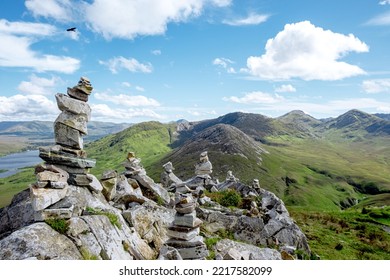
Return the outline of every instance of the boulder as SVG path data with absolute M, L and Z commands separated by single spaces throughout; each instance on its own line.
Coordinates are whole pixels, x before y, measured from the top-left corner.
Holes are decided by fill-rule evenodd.
M 35 258 L 39 260 L 77 260 L 82 259 L 82 256 L 75 245 L 70 239 L 54 230 L 48 225 L 45 223 L 35 223 L 18 230 L 0 241 L 0 259 L 5 260 L 21 260 L 31 258 Z
M 215 253 L 224 256 L 224 259 L 247 260 L 282 260 L 281 254 L 277 250 L 268 248 L 260 248 L 256 246 L 249 244 L 239 242 L 228 239 L 223 239 L 219 241 L 214 246 Z
M 59 201 L 68 195 L 69 187 L 66 187 L 62 189 L 39 188 L 38 188 L 33 185 L 30 186 L 30 191 L 32 207 L 34 211 L 38 211 L 42 210 Z

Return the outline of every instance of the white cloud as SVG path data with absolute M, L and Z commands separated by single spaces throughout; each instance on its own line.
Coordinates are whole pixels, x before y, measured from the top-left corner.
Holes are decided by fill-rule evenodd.
M 229 73 L 236 73 L 236 70 L 230 65 L 235 63 L 231 60 L 226 58 L 215 58 L 212 63 L 215 65 L 219 66 L 225 69 Z
M 390 25 L 390 12 L 385 12 L 369 20 L 366 24 L 371 25 Z
M 373 93 L 390 92 L 390 79 L 376 79 L 374 80 L 367 80 L 363 81 L 362 86 L 363 90 L 367 93 Z
M 294 87 L 290 84 L 284 84 L 280 86 L 275 89 L 275 92 L 281 93 L 284 92 L 296 92 L 296 88 Z
M 3 19 L 0 19 L 0 33 L 3 33 L 15 35 L 28 35 L 49 36 L 54 35 L 57 31 L 56 27 L 52 26 L 52 25 L 40 23 L 24 22 L 11 22 L 7 20 Z
M 152 54 L 158 56 L 156 55 L 161 55 L 162 51 L 161 53 L 161 50 L 152 50 L 151 54 L 152 52 Z
M 382 0 L 384 1 L 380 1 L 379 4 L 382 5 L 390 4 L 390 0 Z
M 260 79 L 273 80 L 285 80 L 293 78 L 300 78 L 304 80 L 338 80 L 352 76 L 364 74 L 364 70 L 355 65 L 350 64 L 338 60 L 350 52 L 368 52 L 369 49 L 367 45 L 351 34 L 345 35 L 326 30 L 315 26 L 308 21 L 285 25 L 284 30 L 278 33 L 275 38 L 269 39 L 266 44 L 265 50 L 265 54 L 259 57 L 252 56 L 247 59 L 247 69 L 242 70 Z
M 273 94 L 266 93 L 259 91 L 255 91 L 253 92 L 247 93 L 242 97 L 230 96 L 232 97 L 224 97 L 223 100 L 225 101 L 229 101 L 242 104 L 271 104 L 278 103 L 284 101 L 283 97 L 277 94 L 273 95 Z
M 140 86 L 136 86 L 135 89 L 138 91 L 143 92 L 146 90 L 144 88 Z
M 99 61 L 100 64 L 105 65 L 108 67 L 111 72 L 115 74 L 116 72 L 117 74 L 120 69 L 125 69 L 131 72 L 135 72 L 150 73 L 154 70 L 151 64 L 149 63 L 144 64 L 133 58 L 125 58 L 121 56 L 118 57 L 115 57 L 107 61 Z
M 146 109 L 144 108 L 140 109 L 128 108 L 111 108 L 105 104 L 91 104 L 92 114 L 92 119 L 99 121 L 124 122 L 131 122 L 133 118 L 150 119 L 165 119 L 165 116 L 159 114 L 150 109 Z
M 65 56 L 58 56 L 47 54 L 41 54 L 36 52 L 31 49 L 31 45 L 37 41 L 38 37 L 47 36 L 52 36 L 57 32 L 56 28 L 50 25 L 26 22 L 10 22 L 6 20 L 0 20 L 0 67 L 24 67 L 31 68 L 39 72 L 52 71 L 66 73 L 73 73 L 80 67 L 80 61 L 74 58 Z
M 93 95 L 95 96 L 94 97 L 99 100 L 104 100 L 104 101 L 113 103 L 119 105 L 129 107 L 156 107 L 160 106 L 160 104 L 157 100 L 140 95 L 129 95 L 123 94 L 115 95 L 111 95 L 107 93 L 97 93 Z
M 58 109 L 55 103 L 46 97 L 42 95 L 26 95 L 26 96 L 18 94 L 8 97 L 0 96 L 0 120 L 54 120 L 58 113 Z
M 122 82 L 122 85 L 125 87 L 131 87 L 131 84 L 128 82 Z
M 132 1 L 117 0 L 96 0 L 90 4 L 86 4 L 86 8 L 85 12 L 86 20 L 92 30 L 103 35 L 106 39 L 110 39 L 114 37 L 132 39 L 139 35 L 160 35 L 165 33 L 168 22 L 182 22 L 200 15 L 204 2 L 203 0 L 168 0 L 164 1 L 156 0 Z
M 233 0 L 210 0 L 212 4 L 218 7 L 223 7 L 230 6 L 232 4 Z
M 71 21 L 74 17 L 73 18 L 73 13 L 79 9 L 78 5 L 75 1 L 71 2 L 70 0 L 26 0 L 25 3 L 26 8 L 36 17 L 41 16 L 47 18 L 53 18 L 58 21 L 65 22 Z
M 39 77 L 34 74 L 33 74 L 28 78 L 31 80 L 27 81 L 22 81 L 18 86 L 18 90 L 26 94 L 33 95 L 50 95 L 55 93 L 55 89 L 56 85 L 62 80 L 58 77 L 52 76 L 52 78 L 50 79 Z
M 228 20 L 224 20 L 223 23 L 228 25 L 235 26 L 255 25 L 266 22 L 268 20 L 269 16 L 270 15 L 259 14 L 251 13 L 245 18 L 236 19 Z

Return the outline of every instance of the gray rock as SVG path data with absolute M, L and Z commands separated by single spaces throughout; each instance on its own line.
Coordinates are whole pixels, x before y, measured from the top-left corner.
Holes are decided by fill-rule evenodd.
M 110 201 L 115 197 L 116 193 L 117 178 L 115 177 L 112 178 L 101 180 L 102 188 L 103 186 L 102 192 L 108 201 Z
M 281 260 L 281 254 L 276 250 L 268 248 L 260 248 L 256 246 L 227 239 L 224 239 L 217 242 L 217 243 L 214 247 L 215 252 L 220 254 L 225 257 L 230 252 L 230 257 L 235 259 L 254 260 Z M 231 251 L 233 248 L 236 252 Z M 239 255 L 235 253 L 239 252 Z
M 61 111 L 67 111 L 72 113 L 78 115 L 85 117 L 87 121 L 90 121 L 91 117 L 91 109 L 89 105 L 85 102 L 77 100 L 68 96 L 64 94 L 56 94 L 56 99 L 58 107 Z M 68 92 L 69 94 L 69 90 L 68 88 Z M 70 91 L 74 92 L 73 90 Z
M 14 231 L 20 228 L 28 225 L 34 222 L 34 212 L 31 205 L 30 192 L 31 190 L 27 189 L 19 193 L 14 196 L 9 206 L 0 209 L 0 239 Z
M 76 246 L 65 236 L 57 232 L 45 223 L 34 223 L 34 224 L 27 226 L 16 231 L 4 239 L 0 240 L 0 259 L 5 260 L 20 260 L 30 258 L 35 258 L 41 260 L 75 260 L 82 259 L 82 257 Z
M 67 182 L 68 176 L 64 176 L 63 174 L 57 173 L 50 171 L 46 170 L 37 174 L 36 175 L 36 179 L 39 181 L 44 182 L 42 181 L 49 182 Z
M 89 177 L 91 175 L 89 174 L 70 174 L 69 181 L 68 179 L 69 184 L 76 185 L 76 186 L 80 186 L 89 187 L 92 182 L 93 178 Z
M 172 238 L 183 240 L 187 240 L 187 241 L 192 239 L 198 235 L 199 235 L 200 231 L 199 227 L 195 228 L 188 228 L 180 227 L 172 226 L 174 227 L 169 227 L 167 231 L 167 235 Z
M 81 91 L 76 88 L 68 88 L 67 90 L 67 94 L 72 98 L 83 102 L 87 102 L 90 96 L 82 91 Z
M 147 189 L 151 192 L 152 192 L 154 196 L 159 197 L 163 200 L 165 204 L 169 204 L 170 200 L 170 197 L 166 189 L 165 189 L 160 185 L 155 183 L 149 176 L 137 174 L 133 178 L 143 187 Z
M 83 140 L 81 135 L 79 131 L 64 124 L 59 122 L 55 122 L 54 125 L 55 142 L 60 145 L 61 145 L 77 149 L 83 149 Z
M 56 150 L 52 150 L 51 148 L 40 148 L 39 151 L 39 156 L 44 160 L 49 163 L 57 165 L 68 166 L 78 168 L 91 168 L 95 166 L 96 165 L 96 161 L 92 159 L 78 158 L 72 157 L 57 153 Z M 70 172 L 68 173 L 72 173 L 74 172 Z
M 72 113 L 67 111 L 63 111 L 57 118 L 55 122 L 61 123 L 66 126 L 70 127 L 79 131 L 82 135 L 86 135 L 88 134 L 87 123 L 87 117 L 83 115 L 80 115 Z
M 223 257 L 223 260 L 242 260 L 244 259 L 242 255 L 241 256 L 240 252 L 233 248 L 232 248 L 228 250 Z
M 161 247 L 159 255 L 158 260 L 182 260 L 182 258 L 180 254 L 176 248 L 164 245 L 164 246 Z
M 171 238 L 166 241 L 166 244 L 173 247 L 178 248 L 183 248 L 194 247 L 204 245 L 203 238 L 202 236 L 195 236 L 195 237 L 189 240 L 182 240 Z
M 101 192 L 103 189 L 103 187 L 99 181 L 95 176 L 91 174 L 86 174 L 87 178 L 91 181 L 89 185 L 88 186 L 91 191 L 96 192 Z
M 104 171 L 101 177 L 101 180 L 105 180 L 109 179 L 116 178 L 118 174 L 117 175 L 117 171 L 113 170 L 107 170 L 105 171 Z
M 34 213 L 34 217 L 35 221 L 44 221 L 48 219 L 68 219 L 72 217 L 74 209 L 73 205 L 68 208 L 51 209 L 49 208 L 39 211 Z
M 199 226 L 202 222 L 201 220 L 196 217 L 196 213 L 194 210 L 194 212 L 187 214 L 176 214 L 174 221 L 174 225 L 178 226 L 191 227 L 191 228 Z
M 183 259 L 183 260 L 198 259 L 202 259 L 208 256 L 209 254 L 209 252 L 206 246 L 207 245 L 199 245 L 199 246 L 188 248 L 176 248 Z
M 34 185 L 31 185 L 30 188 L 31 201 L 32 207 L 34 211 L 38 211 L 42 210 L 59 201 L 68 195 L 69 188 L 67 187 L 63 189 L 36 188 Z

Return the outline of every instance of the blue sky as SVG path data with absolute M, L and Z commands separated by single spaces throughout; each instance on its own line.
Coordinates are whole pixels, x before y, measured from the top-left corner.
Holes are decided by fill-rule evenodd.
M 302 110 L 317 118 L 333 117 L 352 109 L 359 109 L 371 113 L 390 113 L 390 0 L 344 0 L 340 1 L 284 0 L 91 0 L 87 1 L 65 0 L 0 1 L 0 120 L 54 120 L 59 113 L 54 96 L 57 92 L 66 93 L 66 87 L 75 85 L 81 76 L 89 77 L 94 88 L 89 104 L 92 108 L 92 121 L 137 122 L 152 120 L 167 122 L 179 119 L 196 120 L 213 118 L 235 111 L 258 113 L 273 117 L 282 115 L 292 110 Z M 77 32 L 66 32 L 69 27 L 77 27 Z

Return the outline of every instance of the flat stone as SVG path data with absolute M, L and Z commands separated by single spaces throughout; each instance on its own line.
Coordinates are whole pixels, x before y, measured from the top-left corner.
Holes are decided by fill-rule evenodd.
M 169 227 L 167 231 L 167 235 L 172 238 L 183 240 L 190 240 L 194 238 L 195 236 L 199 235 L 200 231 L 199 227 L 195 228 L 187 228 L 173 227 Z M 185 229 L 185 231 L 182 230 Z
M 35 211 L 39 211 L 42 210 L 59 201 L 68 195 L 69 188 L 67 187 L 60 189 L 41 188 L 37 188 L 33 185 L 30 185 L 30 190 L 31 200 L 32 206 Z
M 59 154 L 49 148 L 40 148 L 39 151 L 40 151 L 39 156 L 45 161 L 49 163 L 79 168 L 91 168 L 95 166 L 96 162 L 95 160 L 91 159 L 76 158 Z
M 198 235 L 191 239 L 186 241 L 187 240 L 182 240 L 171 238 L 166 241 L 166 244 L 175 248 L 183 248 L 194 247 L 204 245 L 203 238 L 203 237 Z
M 202 222 L 201 220 L 196 217 L 196 213 L 194 210 L 192 213 L 181 215 L 183 214 L 179 214 L 175 215 L 174 225 L 178 226 L 190 227 L 193 228 L 199 226 Z
M 70 174 L 89 174 L 90 168 L 80 168 L 68 166 L 57 164 L 56 165 L 65 171 Z
M 237 249 L 232 248 L 230 249 L 229 249 L 223 257 L 223 260 L 242 260 L 243 258 L 239 251 L 235 250 Z
M 89 105 L 85 102 L 75 99 L 74 95 L 75 96 L 79 94 L 77 93 L 74 94 L 73 98 L 70 97 L 64 94 L 56 94 L 56 99 L 58 107 L 61 111 L 67 111 L 77 115 L 80 115 L 86 118 L 87 121 L 90 121 L 91 117 L 91 109 Z M 72 92 L 73 94 L 73 90 L 68 88 L 68 94 L 71 96 L 69 93 Z M 88 95 L 85 101 L 89 100 L 88 99 Z
M 202 245 L 198 246 L 190 248 L 177 248 L 178 251 L 183 259 L 183 260 L 190 259 L 201 259 L 206 257 L 209 255 L 209 251 L 207 249 L 206 245 Z
M 51 182 L 51 181 L 58 182 L 66 182 L 68 178 L 68 176 L 64 176 L 64 174 L 52 172 L 53 171 L 46 171 L 48 170 L 41 172 L 36 174 L 36 178 L 38 181 L 42 181 Z
M 87 174 L 87 179 L 91 180 L 90 184 L 88 186 L 89 189 L 94 192 L 98 193 L 102 191 L 103 189 L 103 187 L 99 181 L 95 176 L 91 174 Z
M 81 135 L 80 131 L 63 124 L 59 122 L 55 122 L 54 127 L 55 140 L 56 144 L 58 144 L 69 147 L 79 149 L 83 149 L 83 139 Z
M 50 187 L 50 185 L 48 181 L 38 181 L 33 184 L 38 188 L 41 188 Z
M 84 186 L 89 187 L 92 182 L 93 178 L 92 178 L 88 176 L 90 174 L 70 174 L 70 177 L 68 181 L 69 183 L 70 184 L 78 186 Z
M 196 203 L 194 202 L 192 203 L 181 205 L 176 205 L 175 209 L 176 209 L 177 212 L 181 214 L 184 214 L 193 213 L 191 212 L 195 211 L 196 207 Z
M 102 187 L 103 187 L 102 192 L 105 197 L 108 201 L 110 201 L 114 198 L 116 194 L 116 189 L 117 179 L 115 176 L 114 178 L 106 179 L 101 181 Z
M 116 178 L 117 176 L 118 175 L 116 170 L 108 170 L 104 171 L 101 177 L 101 180 L 105 180 L 113 178 Z
M 67 111 L 63 111 L 57 118 L 55 121 L 63 124 L 67 126 L 75 129 L 79 131 L 84 135 L 88 134 L 87 124 L 87 120 L 86 116 L 80 115 L 75 114 Z
M 80 101 L 87 102 L 89 97 L 89 95 L 81 91 L 76 88 L 68 88 L 67 90 L 67 94 L 71 97 L 75 99 Z
M 66 182 L 50 182 L 50 183 L 49 187 L 55 189 L 62 189 L 68 186 L 68 183 Z
M 34 213 L 34 217 L 35 221 L 44 221 L 48 219 L 70 219 L 72 216 L 74 207 L 72 206 L 68 208 L 54 209 L 47 209 L 40 211 Z
M 54 145 L 50 147 L 50 150 L 54 153 L 63 155 L 68 156 L 82 158 L 86 158 L 87 156 L 85 150 L 78 149 L 74 149 L 69 147 L 65 147 L 60 145 Z M 59 165 L 55 165 L 58 167 L 59 167 Z

